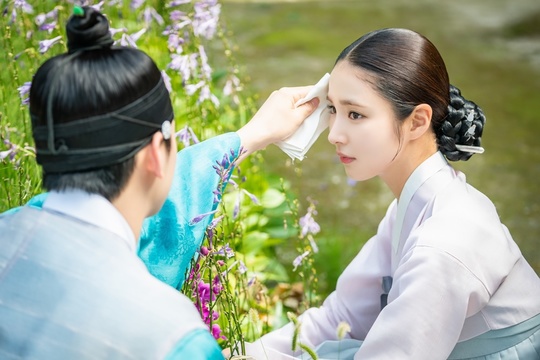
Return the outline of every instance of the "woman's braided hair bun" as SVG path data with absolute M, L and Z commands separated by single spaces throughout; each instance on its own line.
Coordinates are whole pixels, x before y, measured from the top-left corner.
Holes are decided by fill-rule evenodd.
M 448 113 L 437 134 L 439 149 L 446 157 L 449 161 L 468 160 L 474 153 L 466 151 L 460 150 L 455 145 L 462 145 L 480 147 L 482 134 L 486 118 L 481 108 L 477 106 L 474 102 L 467 100 L 462 96 L 460 90 L 450 84 L 450 103 L 448 106 Z
M 90 50 L 102 48 L 110 48 L 113 44 L 113 40 L 109 28 L 109 23 L 106 17 L 98 11 L 91 7 L 78 7 L 70 18 L 66 26 L 66 30 L 68 41 L 68 52 L 71 53 L 81 50 Z

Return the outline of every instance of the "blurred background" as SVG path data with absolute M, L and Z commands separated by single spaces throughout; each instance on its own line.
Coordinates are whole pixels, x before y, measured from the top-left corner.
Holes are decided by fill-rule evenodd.
M 366 32 L 383 27 L 405 27 L 422 33 L 436 45 L 445 60 L 452 83 L 461 89 L 463 95 L 483 108 L 487 118 L 482 144 L 487 151 L 482 155 L 475 155 L 467 162 L 453 164 L 465 173 L 470 183 L 493 200 L 502 219 L 532 266 L 540 274 L 540 81 L 540 0 L 465 0 L 441 1 L 437 0 L 317 1 L 245 1 L 223 0 L 222 18 L 236 47 L 234 52 L 252 91 L 258 94 L 261 103 L 272 90 L 285 86 L 314 84 L 325 73 L 331 71 L 335 59 L 342 49 Z M 264 152 L 266 170 L 283 177 L 306 208 L 310 197 L 317 202 L 317 220 L 322 230 L 316 237 L 320 251 L 316 258 L 321 294 L 332 291 L 339 275 L 369 237 L 373 235 L 393 196 L 378 179 L 353 184 L 348 180 L 332 146 L 327 141 L 325 131 L 303 161 L 293 163 L 276 147 L 271 147 Z M 281 246 L 278 255 L 282 261 L 291 262 L 297 254 L 286 246 Z M 448 228 L 460 227 L 448 218 Z

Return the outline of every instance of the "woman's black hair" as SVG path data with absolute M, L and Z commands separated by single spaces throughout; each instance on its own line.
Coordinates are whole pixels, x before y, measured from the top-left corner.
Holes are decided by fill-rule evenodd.
M 83 7 L 84 14 L 71 16 L 67 24 L 68 52 L 47 60 L 38 70 L 33 78 L 30 94 L 30 107 L 33 128 L 47 126 L 47 109 L 50 104 L 55 125 L 67 123 L 109 113 L 122 108 L 136 101 L 156 87 L 161 78 L 161 72 L 151 58 L 142 51 L 133 48 L 121 47 L 112 47 L 113 41 L 110 34 L 108 21 L 104 15 L 90 7 Z M 49 190 L 79 189 L 90 193 L 97 193 L 110 200 L 117 197 L 133 172 L 134 166 L 134 157 L 115 164 L 73 172 L 69 171 L 53 172 L 43 169 L 43 186 Z
M 336 64 L 343 60 L 368 72 L 372 77 L 376 90 L 391 103 L 398 120 L 402 121 L 409 116 L 417 105 L 424 103 L 430 105 L 433 111 L 432 120 L 432 127 L 437 139 L 439 149 L 450 161 L 467 160 L 472 156 L 471 152 L 457 150 L 456 145 L 480 146 L 480 142 L 485 120 L 483 112 L 476 104 L 463 98 L 459 90 L 450 85 L 445 63 L 435 46 L 425 37 L 413 31 L 405 29 L 388 28 L 371 32 L 358 39 L 342 51 L 336 60 Z

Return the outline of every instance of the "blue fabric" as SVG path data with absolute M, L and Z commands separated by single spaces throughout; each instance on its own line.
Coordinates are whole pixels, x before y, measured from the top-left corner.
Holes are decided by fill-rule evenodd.
M 141 232 L 139 254 L 151 274 L 166 283 L 180 290 L 184 282 L 186 273 L 195 254 L 201 245 L 207 227 L 213 218 L 212 214 L 195 224 L 190 224 L 191 220 L 199 215 L 211 212 L 217 209 L 218 203 L 214 203 L 214 191 L 219 187 L 220 177 L 213 168 L 217 162 L 221 162 L 224 156 L 231 158 L 236 157 L 240 146 L 240 139 L 236 133 L 228 133 L 210 139 L 182 150 L 178 154 L 175 176 L 169 195 L 159 213 L 145 221 Z
M 79 360 L 110 359 L 163 359 L 193 331 L 207 331 L 206 344 L 210 350 L 219 346 L 212 338 L 191 300 L 174 289 L 150 275 L 140 260 L 121 237 L 111 232 L 61 214 L 25 205 L 18 213 L 0 215 L 0 323 L 0 359 L 75 359 Z
M 519 324 L 503 329 L 490 331 L 469 340 L 458 343 L 453 351 L 447 360 L 540 360 L 540 314 L 532 318 Z M 355 354 L 362 345 L 362 341 L 353 339 L 345 339 L 340 341 L 329 340 L 324 342 L 314 349 L 317 355 L 319 360 L 353 360 Z M 303 353 L 296 359 L 311 359 L 308 353 Z
M 140 237 L 138 254 L 145 264 L 152 275 L 175 288 L 180 289 L 185 281 L 185 275 L 194 256 L 201 244 L 207 227 L 213 218 L 212 213 L 195 224 L 190 224 L 191 220 L 199 215 L 211 212 L 217 209 L 218 203 L 214 202 L 214 192 L 220 184 L 221 179 L 213 167 L 226 156 L 229 160 L 237 156 L 240 146 L 240 139 L 236 133 L 226 133 L 188 147 L 178 152 L 175 174 L 170 192 L 161 210 L 155 216 L 145 219 Z M 47 194 L 45 193 L 32 198 L 26 205 L 38 208 L 42 206 Z M 8 210 L 5 214 L 17 212 L 21 207 Z
M 182 360 L 186 359 L 193 360 L 224 360 L 221 349 L 207 330 L 194 330 L 185 336 L 165 358 L 165 360 Z

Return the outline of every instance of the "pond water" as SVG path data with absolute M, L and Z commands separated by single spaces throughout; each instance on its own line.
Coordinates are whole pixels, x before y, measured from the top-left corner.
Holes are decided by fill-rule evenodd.
M 530 263 L 540 274 L 540 122 L 540 2 L 536 0 L 502 1 L 457 0 L 449 2 L 431 0 L 407 1 L 403 0 L 353 1 L 320 1 L 247 3 L 239 1 L 224 1 L 222 9 L 224 21 L 238 47 L 235 53 L 244 73 L 249 76 L 249 86 L 264 100 L 271 91 L 280 87 L 315 83 L 325 72 L 331 71 L 335 58 L 343 48 L 369 30 L 386 27 L 403 27 L 415 30 L 427 36 L 438 48 L 446 62 L 452 83 L 460 88 L 464 96 L 482 106 L 487 118 L 482 144 L 486 149 L 486 154 L 474 156 L 469 162 L 454 164 L 465 173 L 470 183 L 493 200 L 503 221 L 508 227 Z M 293 163 L 277 147 L 270 147 L 264 154 L 269 171 L 283 176 L 305 206 L 309 196 L 318 202 L 317 220 L 323 229 L 317 238 L 321 250 L 317 258 L 322 292 L 332 289 L 339 274 L 368 238 L 374 234 L 377 226 L 393 196 L 378 179 L 350 185 L 341 165 L 336 159 L 334 148 L 326 141 L 326 131 L 319 139 L 304 161 Z M 286 248 L 279 254 L 286 259 L 293 256 Z M 449 221 L 448 227 L 460 226 Z

